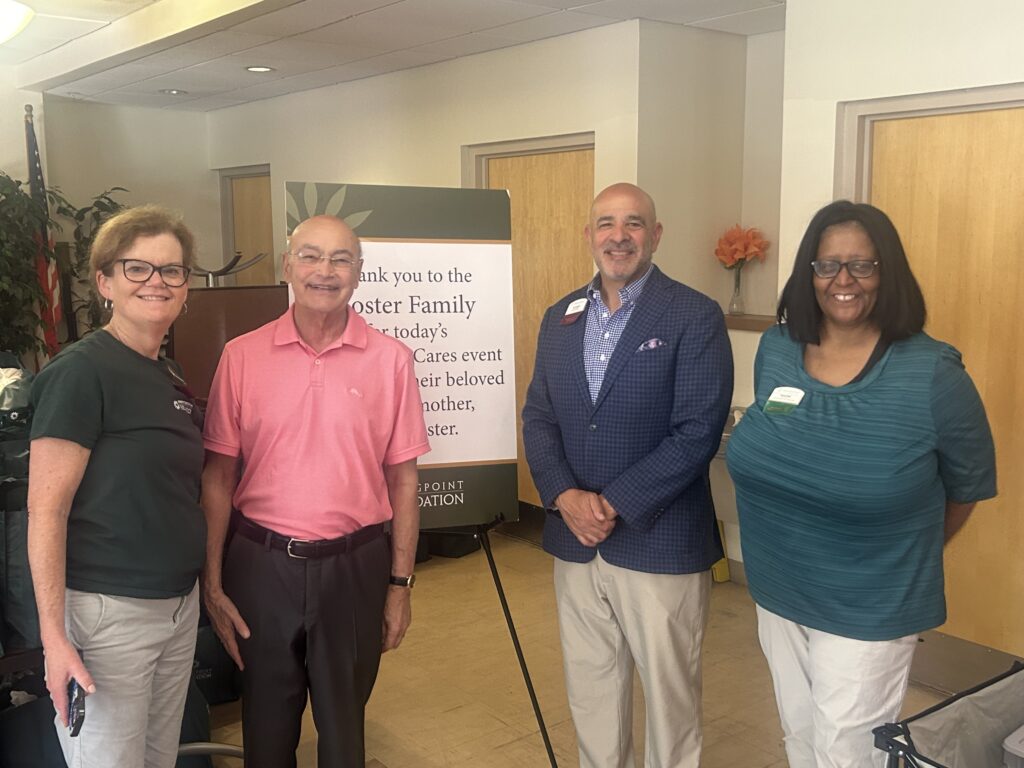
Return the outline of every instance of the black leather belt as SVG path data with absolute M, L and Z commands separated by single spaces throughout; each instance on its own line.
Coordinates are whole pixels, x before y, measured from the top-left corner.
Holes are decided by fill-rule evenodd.
M 328 540 L 308 540 L 284 536 L 251 521 L 240 514 L 237 518 L 237 533 L 255 542 L 273 549 L 284 551 L 288 556 L 299 559 L 312 559 L 321 558 L 341 553 L 351 552 L 363 545 L 384 535 L 384 524 L 380 523 L 362 528 L 348 535 Z

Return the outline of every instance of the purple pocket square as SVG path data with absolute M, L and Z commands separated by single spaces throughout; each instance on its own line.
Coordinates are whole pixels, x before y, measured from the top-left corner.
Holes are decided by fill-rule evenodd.
M 664 341 L 658 338 L 653 338 L 642 343 L 637 350 L 638 353 L 656 349 L 665 345 Z

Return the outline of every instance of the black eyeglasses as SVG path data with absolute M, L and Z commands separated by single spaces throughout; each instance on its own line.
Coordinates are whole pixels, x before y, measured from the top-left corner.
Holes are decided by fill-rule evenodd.
M 192 269 L 180 264 L 171 264 L 158 267 L 146 261 L 134 259 L 119 259 L 114 262 L 121 264 L 125 278 L 132 282 L 139 283 L 146 283 L 155 272 L 159 273 L 164 283 L 169 287 L 182 287 L 187 281 Z
M 811 262 L 812 269 L 817 277 L 826 279 L 836 277 L 845 267 L 850 276 L 857 279 L 869 278 L 874 272 L 880 261 L 875 260 L 854 260 L 843 262 L 832 260 L 816 260 Z

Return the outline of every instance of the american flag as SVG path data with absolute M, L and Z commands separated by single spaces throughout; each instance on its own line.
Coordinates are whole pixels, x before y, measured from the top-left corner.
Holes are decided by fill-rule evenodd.
M 61 317 L 60 295 L 61 291 L 58 267 L 49 238 L 49 234 L 45 223 L 37 234 L 36 265 L 37 277 L 43 293 L 43 301 L 40 307 L 40 314 L 43 325 L 43 338 L 47 353 L 52 356 L 59 350 L 56 329 Z M 32 107 L 26 104 L 25 126 L 29 171 L 29 184 L 31 196 L 48 211 L 48 204 L 39 151 L 33 120 Z

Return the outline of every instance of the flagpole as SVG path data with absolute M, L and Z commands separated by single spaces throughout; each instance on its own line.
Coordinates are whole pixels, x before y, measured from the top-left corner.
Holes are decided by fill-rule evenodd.
M 40 315 L 43 326 L 43 338 L 48 356 L 54 355 L 59 349 L 57 338 L 57 326 L 63 309 L 66 317 L 70 317 L 70 290 L 65 290 L 56 259 L 52 254 L 52 247 L 48 225 L 49 209 L 34 122 L 33 105 L 25 105 L 26 150 L 28 158 L 30 196 L 46 211 L 46 220 L 41 224 L 38 238 L 36 260 L 38 280 L 43 293 L 43 303 L 40 307 Z M 60 305 L 56 302 L 59 297 Z

